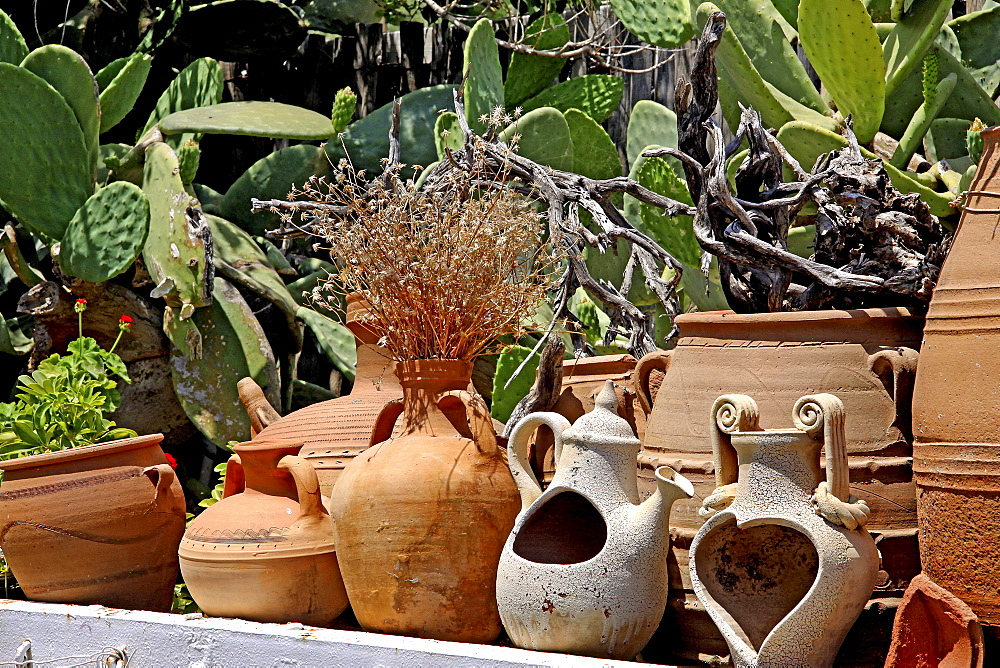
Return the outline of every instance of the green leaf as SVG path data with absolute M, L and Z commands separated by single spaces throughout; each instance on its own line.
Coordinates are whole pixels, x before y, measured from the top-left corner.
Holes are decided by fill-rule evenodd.
M 511 142 L 515 135 L 520 135 L 517 152 L 535 162 L 557 169 L 568 171 L 573 168 L 573 147 L 569 127 L 562 113 L 553 108 L 544 107 L 527 113 L 505 129 L 499 136 L 500 141 Z
M 145 84 L 152 65 L 152 57 L 138 53 L 129 57 L 117 59 L 97 73 L 97 82 L 100 88 L 100 100 L 101 114 L 100 133 L 106 132 L 116 126 L 133 108 Z
M 563 58 L 539 56 L 520 53 L 515 51 L 512 55 L 504 84 L 504 101 L 507 109 L 512 111 L 523 102 L 544 90 L 560 73 L 568 59 Z M 526 29 L 522 44 L 540 51 L 555 51 L 564 46 L 570 40 L 570 33 L 565 21 L 559 14 L 549 13 L 541 16 L 530 23 Z
M 619 106 L 624 89 L 624 79 L 611 75 L 592 74 L 573 78 L 555 85 L 524 102 L 523 106 L 526 112 L 545 107 L 552 107 L 563 112 L 571 108 L 579 109 L 599 123 L 605 121 Z
M 333 135 L 333 125 L 328 117 L 310 110 L 277 102 L 249 101 L 223 103 L 175 112 L 160 120 L 159 126 L 164 135 L 193 134 L 222 134 L 279 138 L 298 140 L 319 140 L 328 138 Z
M 465 104 L 466 118 L 471 128 L 481 135 L 487 128 L 487 124 L 479 119 L 482 115 L 489 116 L 497 106 L 502 108 L 504 104 L 504 88 L 502 71 L 494 32 L 491 22 L 484 17 L 477 22 L 467 36 L 464 48 L 463 75 L 465 79 Z
M 4 12 L 0 9 L 0 62 L 4 62 L 16 65 L 20 64 L 28 53 L 28 49 L 24 39 L 11 18 Z
M 564 114 L 571 138 L 573 151 L 573 172 L 594 179 L 611 179 L 622 175 L 622 166 L 615 144 L 606 131 L 589 116 L 577 109 L 569 109 Z

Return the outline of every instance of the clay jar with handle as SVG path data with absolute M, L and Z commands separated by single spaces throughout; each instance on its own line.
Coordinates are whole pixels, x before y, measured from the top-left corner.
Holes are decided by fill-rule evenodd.
M 384 349 L 377 345 L 378 336 L 363 322 L 368 311 L 368 303 L 358 293 L 347 296 L 346 325 L 355 336 L 357 356 L 356 377 L 350 394 L 297 410 L 265 427 L 255 438 L 296 440 L 304 444 L 300 455 L 310 461 L 315 469 L 324 495 L 329 496 L 341 472 L 349 461 L 368 446 L 375 420 L 384 405 L 402 396 L 402 390 L 394 373 L 395 364 Z
M 0 549 L 27 597 L 33 600 L 57 603 L 94 604 L 131 609 L 170 611 L 177 574 L 177 545 L 184 531 L 185 507 L 183 492 L 159 445 L 163 435 L 154 434 L 0 462 L 4 475 L 0 490 Z
M 358 622 L 368 630 L 453 641 L 492 642 L 501 630 L 495 595 L 496 571 L 500 553 L 520 506 L 517 489 L 499 448 L 488 411 L 482 399 L 465 391 L 471 377 L 472 363 L 458 360 L 421 360 L 396 363 L 403 391 L 403 401 L 387 406 L 376 421 L 371 440 L 374 445 L 348 464 L 332 494 L 331 505 L 344 581 Z M 387 440 L 400 413 L 404 416 L 401 436 Z
M 640 444 L 628 422 L 617 414 L 618 399 L 610 379 L 596 399 L 596 408 L 571 425 L 563 416 L 550 412 L 529 414 L 513 429 L 508 448 L 510 467 L 519 488 L 523 507 L 501 557 L 496 588 L 502 622 L 512 641 L 522 648 L 575 653 L 615 659 L 632 659 L 649 642 L 663 615 L 668 589 L 666 558 L 669 538 L 668 519 L 672 502 L 693 494 L 691 483 L 665 466 L 657 471 L 658 490 L 640 506 L 635 464 Z M 551 485 L 543 492 L 528 462 L 527 445 L 532 432 L 544 424 L 555 434 L 556 471 Z
M 717 489 L 703 501 L 703 514 L 709 517 L 691 544 L 691 579 L 697 596 L 724 636 L 736 667 L 803 666 L 821 668 L 833 665 L 839 647 L 865 605 L 876 582 L 879 558 L 874 541 L 864 527 L 870 512 L 866 504 L 850 495 L 844 434 L 845 408 L 837 397 L 826 393 L 801 397 L 793 408 L 794 429 L 760 430 L 758 406 L 746 395 L 719 396 L 711 412 Z M 826 480 L 820 471 L 820 449 L 826 447 Z
M 672 351 L 651 353 L 638 361 L 635 372 L 637 399 L 649 413 L 640 457 L 640 493 L 649 494 L 654 487 L 651 473 L 657 466 L 670 465 L 693 481 L 697 498 L 704 498 L 714 490 L 716 470 L 712 455 L 712 434 L 705 419 L 719 394 L 738 393 L 751 395 L 760 404 L 763 428 L 782 428 L 781 418 L 801 395 L 831 391 L 841 398 L 851 418 L 845 426 L 851 489 L 869 502 L 873 514 L 867 527 L 877 539 L 882 556 L 882 568 L 872 601 L 843 649 L 843 659 L 860 664 L 882 661 L 892 622 L 892 613 L 910 579 L 920 571 L 916 537 L 916 502 L 911 467 L 910 401 L 924 318 L 903 308 L 756 314 L 717 312 L 684 314 L 675 318 L 681 334 Z M 677 568 L 685 588 L 671 594 L 667 617 L 681 632 L 655 638 L 645 655 L 662 646 L 669 652 L 694 659 L 700 654 L 726 654 L 726 647 L 693 594 L 688 577 L 688 547 L 703 520 L 694 501 L 680 500 L 673 511 L 672 568 Z M 650 392 L 649 380 L 665 372 L 657 393 Z
M 275 623 L 294 622 L 321 626 L 329 624 L 346 609 L 348 602 L 334 545 L 332 520 L 322 501 L 318 479 L 311 462 L 297 455 L 301 442 L 260 438 L 234 446 L 235 455 L 228 462 L 223 498 L 191 521 L 179 549 L 181 570 L 192 598 L 206 614 Z
M 1000 235 L 996 234 L 1000 200 L 1000 127 L 983 131 L 984 151 L 964 211 L 930 304 L 914 394 L 914 464 L 920 532 L 920 556 L 925 574 L 966 603 L 978 616 L 988 635 L 997 633 L 1000 622 L 1000 422 L 995 417 L 1000 401 Z

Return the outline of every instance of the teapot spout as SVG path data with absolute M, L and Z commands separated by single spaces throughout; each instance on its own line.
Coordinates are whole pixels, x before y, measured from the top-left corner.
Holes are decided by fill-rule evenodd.
M 685 477 L 667 465 L 656 468 L 655 475 L 657 482 L 657 488 L 653 495 L 639 506 L 633 516 L 633 525 L 636 530 L 647 530 L 650 525 L 655 533 L 664 532 L 668 527 L 668 523 L 670 510 L 675 501 L 684 498 L 690 498 L 694 496 L 693 484 Z

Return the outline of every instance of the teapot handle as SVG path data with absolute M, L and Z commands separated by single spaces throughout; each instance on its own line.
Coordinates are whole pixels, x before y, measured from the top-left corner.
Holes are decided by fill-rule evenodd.
M 664 351 L 658 350 L 647 354 L 638 361 L 633 371 L 633 380 L 634 390 L 642 410 L 647 416 L 651 413 L 655 397 L 652 393 L 649 384 L 650 373 L 657 368 L 666 373 L 669 368 L 672 359 L 671 355 L 672 351 Z
M 826 458 L 826 482 L 830 493 L 845 503 L 850 503 L 848 456 L 844 429 L 845 413 L 843 404 L 837 396 L 827 393 L 803 396 L 797 401 L 793 410 L 793 420 L 796 428 L 806 432 L 815 438 L 822 434 Z
M 318 477 L 312 464 L 305 458 L 294 455 L 286 455 L 278 462 L 278 468 L 289 471 L 295 483 L 300 510 L 299 519 L 314 520 L 329 519 L 329 514 L 323 504 Z
M 869 355 L 869 367 L 882 383 L 895 404 L 895 413 L 891 427 L 896 427 L 905 441 L 912 442 L 912 398 L 914 379 L 916 372 L 919 353 L 911 348 L 902 346 L 881 350 Z
M 222 498 L 226 498 L 235 494 L 242 493 L 245 489 L 245 473 L 238 455 L 233 454 L 227 462 L 225 479 Z
M 383 407 L 375 421 L 368 446 L 372 446 L 390 439 L 398 419 L 404 411 L 402 398 L 398 398 L 390 401 Z
M 530 465 L 528 458 L 528 448 L 529 438 L 539 426 L 546 425 L 553 431 L 556 467 L 558 467 L 562 446 L 562 434 L 571 424 L 564 416 L 551 412 L 536 412 L 526 416 L 515 425 L 508 442 L 508 463 L 522 499 L 522 511 L 526 508 L 542 494 L 541 486 Z
M 496 454 L 500 451 L 490 414 L 482 398 L 465 390 L 454 390 L 443 393 L 437 402 L 438 406 L 446 415 L 449 411 L 448 403 L 459 402 L 464 410 L 469 427 L 479 450 L 485 454 Z

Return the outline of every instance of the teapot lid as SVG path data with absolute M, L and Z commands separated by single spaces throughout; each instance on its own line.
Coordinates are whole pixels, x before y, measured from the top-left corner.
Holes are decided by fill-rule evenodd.
M 634 446 L 640 444 L 628 422 L 618 414 L 618 398 L 615 392 L 613 381 L 607 380 L 604 386 L 595 399 L 595 406 L 593 410 L 579 418 L 572 426 L 564 431 L 562 435 L 562 440 L 589 441 L 597 441 L 612 444 Z

